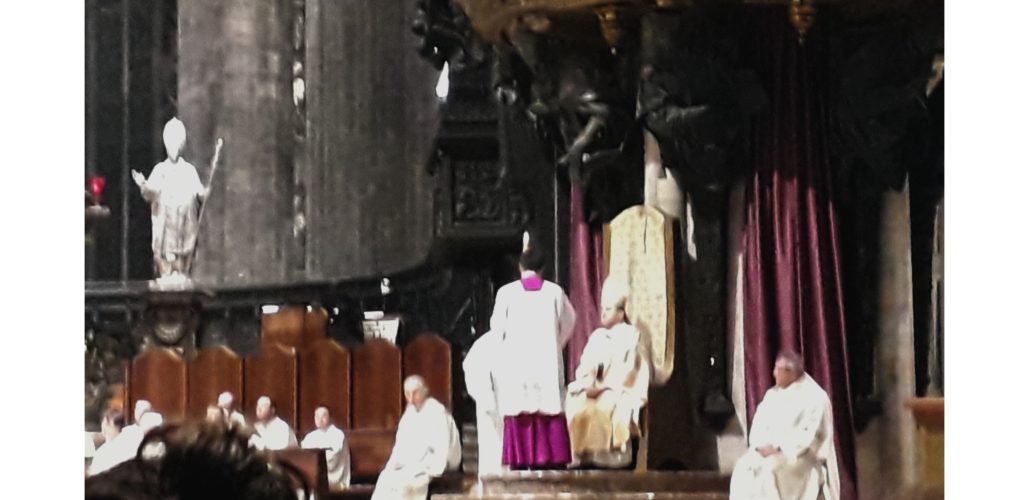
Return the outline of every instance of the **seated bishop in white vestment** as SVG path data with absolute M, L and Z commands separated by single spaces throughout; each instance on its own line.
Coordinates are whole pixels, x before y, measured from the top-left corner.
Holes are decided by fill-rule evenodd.
M 833 437 L 833 422 L 831 405 L 828 395 L 814 379 L 803 371 L 803 360 L 793 352 L 782 352 L 777 359 L 774 371 L 776 385 L 769 390 L 757 408 L 749 434 L 749 449 L 738 461 L 734 469 L 730 486 L 730 500 L 840 500 L 840 489 L 838 465 Z
M 298 447 L 298 442 L 294 432 L 287 422 L 277 416 L 274 404 L 269 397 L 263 396 L 257 400 L 256 413 L 257 420 L 254 426 L 254 433 L 250 440 L 250 445 L 261 450 L 278 450 Z
M 627 467 L 632 459 L 632 446 L 630 438 L 640 434 L 639 421 L 641 410 L 646 403 L 650 372 L 649 363 L 639 347 L 639 332 L 630 325 L 622 323 L 609 329 L 599 329 L 592 334 L 581 358 L 576 380 L 568 388 L 566 408 L 574 456 L 578 461 L 608 467 Z
M 404 389 L 406 398 L 409 403 L 398 425 L 395 444 L 389 459 L 378 479 L 372 498 L 376 500 L 426 500 L 430 479 L 443 475 L 444 471 L 457 465 L 462 456 L 458 433 L 450 416 L 443 405 L 428 395 L 428 390 L 422 378 L 415 375 L 405 380 Z
M 315 410 L 314 417 L 317 428 L 307 434 L 301 442 L 302 449 L 321 449 L 325 450 L 327 469 L 328 483 L 332 489 L 342 489 L 350 487 L 350 452 L 347 440 L 343 431 L 334 425 L 331 419 L 329 410 L 325 407 L 320 407 Z
M 574 459 L 581 463 L 592 463 L 607 467 L 623 467 L 630 464 L 632 457 L 631 437 L 639 434 L 640 411 L 647 402 L 651 368 L 644 341 L 638 329 L 627 322 L 625 310 L 628 290 L 624 285 L 608 279 L 602 289 L 601 326 L 591 334 L 582 353 L 574 381 L 567 386 L 566 410 Z

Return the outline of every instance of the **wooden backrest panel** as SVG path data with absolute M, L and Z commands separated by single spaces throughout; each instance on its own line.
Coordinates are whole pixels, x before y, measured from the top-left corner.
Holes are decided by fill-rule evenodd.
M 128 406 L 124 411 L 129 422 L 134 420 L 133 412 L 136 401 L 143 399 L 148 400 L 156 411 L 162 414 L 165 420 L 185 418 L 187 402 L 187 388 L 186 363 L 174 350 L 166 348 L 154 348 L 146 351 L 135 357 L 129 366 L 127 380 Z
M 401 351 L 393 344 L 381 339 L 374 339 L 354 350 L 353 357 L 352 386 L 353 395 L 352 402 L 352 428 L 367 429 L 371 428 L 384 429 L 395 429 L 401 416 L 402 406 Z
M 377 476 L 382 471 L 388 460 L 395 443 L 396 429 L 354 429 L 345 434 L 349 442 L 351 458 L 351 476 L 353 482 L 364 482 Z
M 295 467 L 306 482 L 311 494 L 322 499 L 329 492 L 326 460 L 324 452 L 320 450 L 310 449 L 293 448 L 291 449 L 279 450 L 271 452 L 273 459 L 279 462 L 285 462 Z M 293 485 L 298 491 L 302 485 L 298 482 L 298 478 L 293 478 Z
M 263 395 L 270 397 L 275 404 L 278 416 L 287 422 L 294 428 L 296 421 L 297 389 L 297 356 L 294 348 L 274 343 L 264 343 L 256 356 L 244 359 L 244 412 L 249 420 L 254 422 L 256 401 Z
M 315 428 L 314 419 L 315 408 L 325 405 L 330 411 L 334 424 L 343 429 L 349 429 L 351 425 L 350 411 L 351 385 L 350 380 L 351 362 L 350 353 L 336 342 L 329 339 L 323 339 L 311 344 L 299 353 L 299 388 L 297 433 L 300 438 Z
M 275 343 L 293 347 L 302 346 L 306 310 L 306 306 L 287 306 L 281 308 L 277 313 L 261 315 L 261 344 Z
M 402 356 L 403 368 L 402 380 L 412 375 L 419 375 L 424 378 L 433 397 L 450 409 L 451 405 L 452 377 L 452 358 L 450 345 L 441 337 L 434 333 L 425 333 L 419 335 L 412 341 L 404 347 Z
M 317 341 L 327 338 L 327 325 L 330 317 L 323 307 L 311 308 L 304 306 L 287 306 L 281 308 L 277 313 L 261 315 L 261 341 L 265 343 L 276 343 L 301 349 Z
M 205 417 L 205 410 L 208 405 L 216 404 L 219 394 L 225 391 L 229 391 L 234 395 L 236 409 L 240 410 L 244 400 L 243 385 L 243 366 L 242 359 L 225 345 L 201 350 L 196 357 L 188 363 L 188 390 L 187 417 L 195 419 L 201 419 Z
M 327 310 L 321 307 L 316 307 L 306 313 L 304 317 L 303 328 L 303 347 L 309 346 L 316 342 L 327 338 L 327 326 L 329 322 L 329 316 Z

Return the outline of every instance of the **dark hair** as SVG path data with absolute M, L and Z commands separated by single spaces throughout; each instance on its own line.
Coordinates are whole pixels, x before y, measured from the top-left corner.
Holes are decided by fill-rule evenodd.
M 151 464 L 134 459 L 123 463 L 98 475 L 90 477 L 85 480 L 84 498 L 94 500 L 144 500 L 171 499 L 170 495 L 162 494 L 159 490 L 158 483 L 154 479 L 159 471 Z
M 111 408 L 106 411 L 103 417 L 104 420 L 108 421 L 119 429 L 123 428 L 125 423 L 125 418 L 124 413 L 120 410 L 115 408 Z
M 289 464 L 271 460 L 267 454 L 248 448 L 249 433 L 217 425 L 193 422 L 167 426 L 150 431 L 141 443 L 136 458 L 86 480 L 85 499 L 144 500 L 202 498 L 272 500 L 291 500 L 295 498 L 294 479 L 309 496 L 309 485 L 295 467 Z M 164 448 L 162 456 L 152 459 L 143 458 L 142 450 L 161 443 Z
M 545 255 L 542 249 L 532 244 L 525 249 L 519 257 L 519 265 L 525 270 L 538 272 L 542 272 L 545 266 Z
M 796 352 L 790 349 L 783 349 L 777 354 L 776 360 L 783 360 L 789 363 L 796 374 L 801 376 L 804 372 L 804 365 L 803 358 Z

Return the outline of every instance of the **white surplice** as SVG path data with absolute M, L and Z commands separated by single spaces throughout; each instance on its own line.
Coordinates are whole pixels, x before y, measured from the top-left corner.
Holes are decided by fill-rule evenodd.
M 809 375 L 805 375 L 785 388 L 777 387 L 769 389 L 756 411 L 749 436 L 750 449 L 739 459 L 733 472 L 730 488 L 730 500 L 839 500 L 840 487 L 838 465 L 833 437 L 833 423 L 831 403 L 827 394 Z M 757 448 L 778 447 L 781 453 L 762 458 Z
M 96 452 L 96 448 L 95 443 L 92 432 L 86 431 L 84 444 L 85 448 L 85 458 L 90 459 L 94 456 Z
M 297 447 L 298 445 L 297 439 L 293 430 L 286 422 L 276 415 L 273 419 L 266 423 L 258 422 L 254 425 L 255 433 L 250 440 L 250 445 L 262 450 L 278 450 Z
M 228 414 L 223 410 L 221 410 L 224 415 L 229 428 L 234 429 L 243 429 L 246 427 L 247 423 L 243 414 L 237 411 L 233 410 Z
M 592 333 L 582 353 L 575 380 L 567 387 L 566 411 L 573 451 L 579 458 L 584 456 L 601 465 L 612 467 L 626 466 L 631 459 L 630 437 L 639 432 L 639 414 L 647 399 L 651 368 L 640 332 L 631 324 L 619 323 L 610 328 L 599 328 Z M 585 391 L 597 382 L 608 388 L 596 398 L 588 398 Z
M 307 434 L 302 441 L 301 447 L 305 449 L 324 449 L 326 458 L 328 481 L 332 488 L 341 489 L 349 487 L 350 483 L 350 453 L 346 436 L 342 430 L 331 424 L 325 430 L 315 429 Z
M 100 474 L 136 457 L 139 447 L 146 433 L 137 425 L 125 426 L 118 435 L 103 444 L 96 450 L 89 468 L 89 476 Z
M 495 365 L 499 413 L 504 416 L 514 416 L 523 413 L 539 413 L 554 415 L 562 413 L 565 391 L 562 351 L 572 334 L 576 317 L 574 308 L 562 289 L 556 284 L 545 280 L 539 290 L 527 291 L 519 280 L 505 285 L 498 290 L 490 323 L 491 332 L 502 337 L 500 349 L 504 356 Z
M 500 474 L 504 469 L 502 465 L 503 437 L 504 425 L 502 415 L 498 412 L 497 388 L 494 376 L 494 367 L 503 354 L 501 350 L 501 335 L 493 332 L 487 332 L 474 342 L 463 362 L 464 376 L 468 394 L 474 399 L 476 407 L 478 454 L 478 475 Z
M 452 455 L 453 441 L 459 439 L 451 433 L 451 418 L 444 406 L 433 398 L 428 397 L 419 411 L 412 405 L 408 405 L 398 425 L 395 444 L 390 457 L 377 481 L 372 498 L 376 500 L 421 500 L 426 498 L 431 478 L 440 477 L 449 466 L 449 459 Z

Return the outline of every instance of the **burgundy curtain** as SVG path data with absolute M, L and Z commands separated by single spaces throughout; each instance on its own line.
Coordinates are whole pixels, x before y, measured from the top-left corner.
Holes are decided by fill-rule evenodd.
M 600 322 L 600 294 L 604 276 L 603 269 L 603 241 L 601 228 L 592 229 L 586 221 L 584 209 L 584 196 L 581 188 L 573 185 L 571 192 L 570 222 L 571 226 L 569 283 L 568 294 L 577 314 L 575 330 L 568 344 L 568 381 L 574 380 L 576 370 L 583 350 L 590 335 Z
M 856 477 L 844 307 L 840 271 L 837 219 L 831 187 L 831 174 L 825 148 L 824 86 L 827 74 L 824 41 L 811 35 L 803 45 L 798 43 L 794 28 L 789 24 L 785 10 L 765 8 L 752 17 L 746 47 L 771 103 L 754 121 L 753 174 L 746 200 L 744 322 L 747 417 L 750 423 L 758 403 L 773 384 L 774 358 L 781 348 L 790 348 L 803 355 L 807 371 L 830 395 L 834 412 L 834 422 L 843 500 L 856 500 Z

